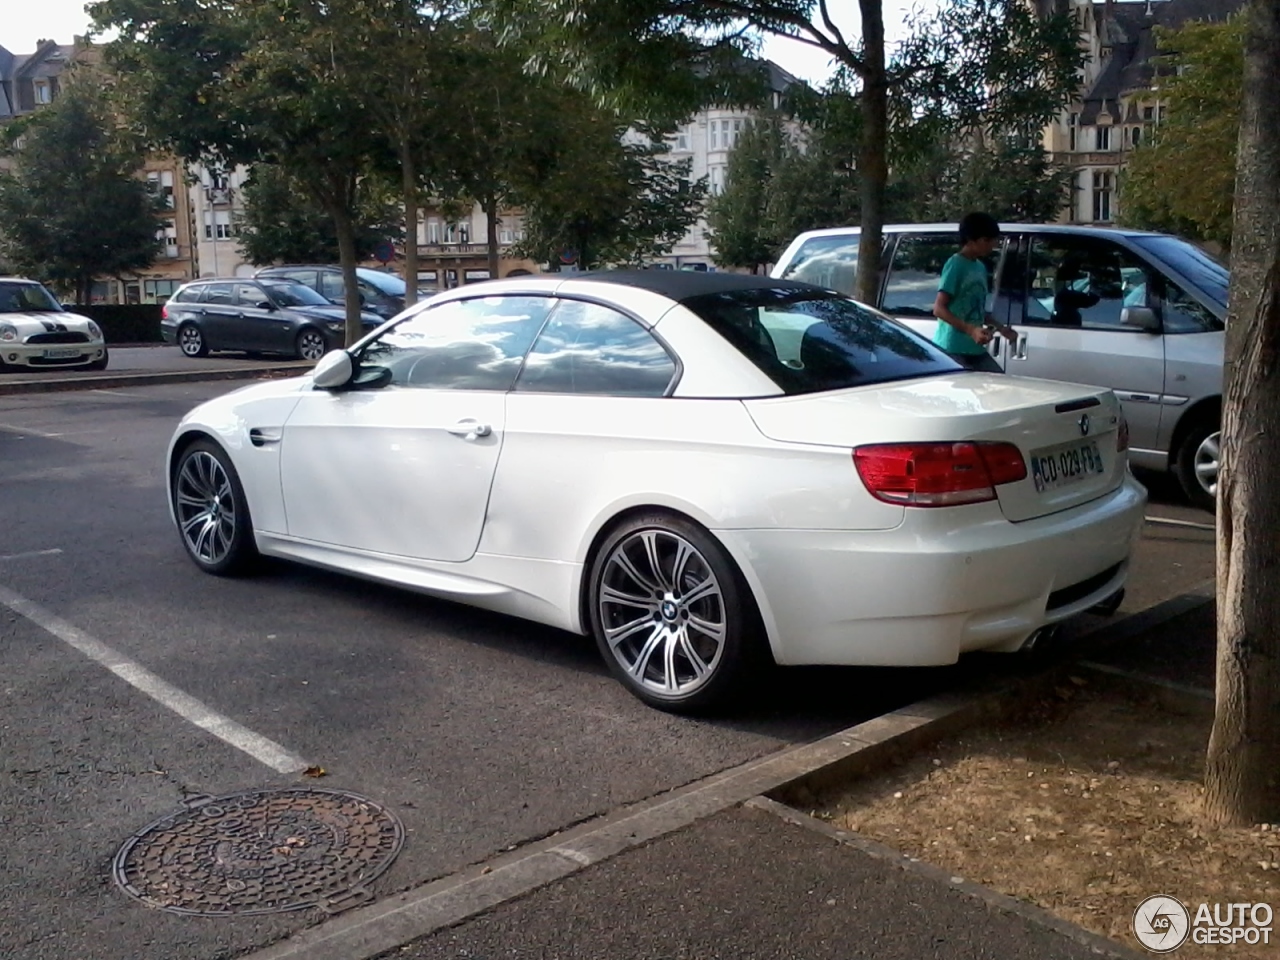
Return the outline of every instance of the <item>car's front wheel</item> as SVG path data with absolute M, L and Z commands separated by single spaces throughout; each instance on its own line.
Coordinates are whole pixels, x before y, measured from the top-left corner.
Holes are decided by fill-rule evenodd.
M 1215 511 L 1218 479 L 1221 465 L 1221 437 L 1220 426 L 1216 418 L 1203 417 L 1192 425 L 1184 437 L 1175 455 L 1175 473 L 1185 494 L 1194 505 L 1210 512 Z
M 183 544 L 192 560 L 204 571 L 216 575 L 231 575 L 244 572 L 256 555 L 248 506 L 239 478 L 228 456 L 220 447 L 206 440 L 200 440 L 188 445 L 177 460 L 171 486 L 173 507 Z
M 754 601 L 732 559 L 710 534 L 689 521 L 662 512 L 632 517 L 612 530 L 595 555 L 589 578 L 589 611 L 591 627 L 601 653 L 615 676 L 636 696 L 653 707 L 674 712 L 697 712 L 720 706 L 743 691 L 753 672 L 767 662 L 766 647 Z
M 299 359 L 310 361 L 317 361 L 324 356 L 328 349 L 328 344 L 323 334 L 314 328 L 304 328 L 297 336 L 295 343 L 296 353 Z
M 177 341 L 184 355 L 192 358 L 203 357 L 208 354 L 208 345 L 199 327 L 192 323 L 185 323 L 177 330 Z

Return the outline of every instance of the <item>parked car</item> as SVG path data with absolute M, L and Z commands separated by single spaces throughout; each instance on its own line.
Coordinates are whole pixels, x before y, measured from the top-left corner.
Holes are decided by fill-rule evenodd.
M 988 348 L 1009 373 L 1111 387 L 1119 396 L 1130 424 L 1134 465 L 1174 473 L 1191 502 L 1213 510 L 1218 471 L 1228 270 L 1199 248 L 1174 236 L 1113 228 L 1005 224 L 1003 244 L 992 257 L 993 313 L 1019 333 L 1016 344 L 996 336 Z M 958 247 L 955 224 L 886 226 L 876 307 L 930 337 L 936 325 L 931 311 L 943 263 Z M 772 271 L 774 276 L 808 281 L 853 294 L 860 231 L 854 227 L 805 232 L 792 242 Z
M 664 710 L 702 709 L 730 695 L 760 659 L 786 664 L 932 665 L 952 663 L 965 650 L 1015 651 L 1073 614 L 1119 601 L 1147 497 L 1127 467 L 1128 434 L 1119 403 L 1110 390 L 966 371 L 919 335 L 844 296 L 808 284 L 751 276 L 652 270 L 503 280 L 441 293 L 352 347 L 326 356 L 309 376 L 248 387 L 197 407 L 178 424 L 167 453 L 170 509 L 186 551 L 201 569 L 218 575 L 242 570 L 256 553 L 299 560 L 593 635 L 607 663 L 631 693 Z M 350 498 L 377 477 L 377 497 Z
M 358 266 L 356 271 L 358 288 L 364 308 L 388 320 L 405 309 L 406 285 L 402 278 L 394 274 Z M 333 304 L 345 303 L 345 285 L 340 267 L 329 265 L 287 265 L 260 269 L 254 276 L 290 279 L 303 284 L 318 292 Z M 428 289 L 418 291 L 423 299 L 436 291 Z
M 162 308 L 161 334 L 166 343 L 177 343 L 187 357 L 204 357 L 212 350 L 233 350 L 253 353 L 290 355 L 304 360 L 316 360 L 345 341 L 345 309 L 334 305 L 304 285 L 283 279 L 231 279 L 195 280 L 180 287 Z M 362 313 L 362 324 L 369 331 L 383 322 L 376 314 Z
M 93 320 L 66 310 L 44 286 L 36 281 L 17 277 L 0 277 L 0 372 L 22 369 L 34 370 L 64 367 L 103 370 L 108 367 L 109 353 L 102 330 Z

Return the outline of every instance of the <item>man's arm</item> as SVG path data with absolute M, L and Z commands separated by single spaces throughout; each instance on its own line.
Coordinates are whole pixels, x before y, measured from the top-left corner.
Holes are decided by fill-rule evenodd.
M 950 309 L 952 295 L 941 289 L 936 296 L 933 311 L 934 316 L 973 339 L 978 345 L 985 345 L 991 340 L 991 333 L 983 327 L 968 323 L 955 315 Z

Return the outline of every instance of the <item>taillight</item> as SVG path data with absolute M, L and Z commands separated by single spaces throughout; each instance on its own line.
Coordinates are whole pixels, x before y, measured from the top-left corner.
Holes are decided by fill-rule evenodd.
M 1116 433 L 1116 448 L 1117 452 L 1128 451 L 1130 439 L 1129 432 L 1129 426 L 1126 419 L 1122 414 L 1119 419 L 1118 427 Z
M 868 445 L 853 449 L 853 458 L 859 475 L 871 494 L 881 501 L 911 506 L 934 507 L 976 503 L 996 499 L 996 486 L 1026 479 L 1027 471 L 1021 452 L 1012 444 L 1000 442 L 958 442 L 954 443 L 916 443 Z
M 167 320 L 169 318 L 169 314 L 167 308 L 167 304 L 162 306 L 162 318 Z

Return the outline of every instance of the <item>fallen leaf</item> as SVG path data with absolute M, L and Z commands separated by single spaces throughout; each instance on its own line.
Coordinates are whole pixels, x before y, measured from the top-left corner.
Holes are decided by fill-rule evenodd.
M 317 765 L 309 767 L 303 772 L 303 775 L 312 778 L 317 778 L 325 776 L 327 772 L 323 767 Z

